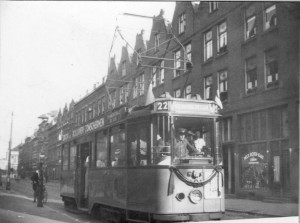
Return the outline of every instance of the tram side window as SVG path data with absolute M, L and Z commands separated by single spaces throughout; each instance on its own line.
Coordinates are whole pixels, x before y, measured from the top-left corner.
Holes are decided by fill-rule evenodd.
M 120 126 L 113 127 L 111 130 L 110 137 L 110 142 L 111 166 L 115 167 L 118 166 L 125 166 L 126 162 L 125 150 L 126 146 L 125 139 L 125 132 L 124 125 L 120 125 Z
M 100 168 L 102 167 L 106 167 L 107 165 L 107 157 L 108 159 L 107 150 L 107 133 L 106 135 L 104 131 L 97 133 L 96 155 L 96 167 Z
M 171 152 L 170 133 L 170 129 L 169 120 L 167 116 L 154 116 L 152 120 L 153 131 L 152 144 L 151 162 L 152 164 L 161 165 L 170 165 L 171 161 Z
M 63 151 L 62 155 L 63 155 L 62 170 L 68 170 L 69 168 L 69 146 L 70 145 L 66 144 L 64 145 L 63 145 L 62 149 Z
M 75 163 L 76 165 L 76 146 L 74 145 L 73 144 L 70 148 L 70 170 L 74 170 L 76 168 Z
M 129 147 L 128 154 L 129 160 L 128 165 L 131 166 L 144 166 L 148 165 L 148 129 L 146 124 L 144 123 L 139 123 L 141 124 L 130 125 L 128 128 L 128 149 Z

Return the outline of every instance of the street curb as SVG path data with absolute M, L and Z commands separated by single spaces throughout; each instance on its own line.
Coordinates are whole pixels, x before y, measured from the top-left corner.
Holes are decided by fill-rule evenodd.
M 242 213 L 252 215 L 264 217 L 287 217 L 285 216 L 279 215 L 275 215 L 260 213 L 248 211 L 233 209 L 226 209 L 225 212 L 227 211 L 229 212 Z

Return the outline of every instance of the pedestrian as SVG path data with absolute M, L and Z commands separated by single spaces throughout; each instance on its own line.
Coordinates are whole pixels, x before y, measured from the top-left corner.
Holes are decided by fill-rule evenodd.
M 38 171 L 34 171 L 31 177 L 33 192 L 34 190 L 34 195 L 33 193 L 34 198 L 33 202 L 36 202 L 37 194 L 38 181 L 39 181 Z

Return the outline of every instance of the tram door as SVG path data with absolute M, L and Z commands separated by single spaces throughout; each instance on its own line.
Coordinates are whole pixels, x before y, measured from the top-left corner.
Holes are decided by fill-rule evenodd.
M 78 172 L 77 187 L 78 194 L 77 192 L 78 203 L 79 207 L 83 207 L 81 208 L 87 207 L 88 201 L 87 202 L 88 195 L 87 197 L 88 192 L 87 185 L 87 169 L 89 165 L 90 151 L 90 144 L 88 143 L 84 143 L 79 145 L 78 157 L 77 174 Z

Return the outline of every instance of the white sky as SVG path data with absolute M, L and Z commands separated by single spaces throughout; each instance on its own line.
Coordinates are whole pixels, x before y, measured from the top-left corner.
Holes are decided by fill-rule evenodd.
M 0 1 L 0 7 L 0 146 L 0 158 L 5 157 L 10 136 L 11 113 L 14 113 L 13 123 L 12 148 L 23 142 L 27 136 L 31 136 L 41 121 L 38 116 L 51 111 L 61 109 L 73 99 L 77 101 L 80 97 L 85 95 L 87 90 L 92 91 L 94 83 L 101 82 L 103 76 L 107 74 L 110 46 L 111 48 L 115 27 L 119 26 L 125 38 L 134 46 L 135 38 L 142 28 L 146 30 L 145 39 L 149 38 L 152 20 L 134 17 L 122 16 L 123 12 L 151 16 L 158 15 L 163 8 L 165 12 L 165 18 L 171 22 L 176 2 L 118 2 L 90 1 L 86 2 L 76 1 L 68 1 L 64 2 L 56 1 Z M 124 43 L 118 35 L 113 50 L 119 50 Z

